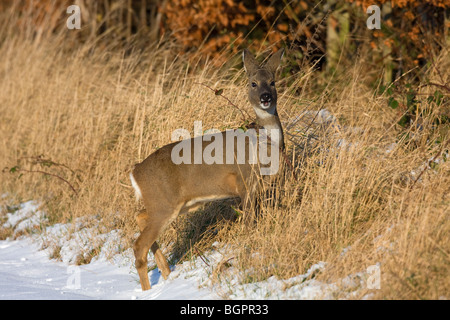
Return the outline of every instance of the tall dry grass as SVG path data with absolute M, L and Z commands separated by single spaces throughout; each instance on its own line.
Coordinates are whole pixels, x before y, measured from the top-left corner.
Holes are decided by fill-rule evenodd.
M 283 279 L 300 274 L 319 261 L 327 261 L 327 267 L 314 277 L 331 282 L 379 263 L 381 270 L 381 290 L 359 290 L 361 297 L 370 292 L 374 298 L 388 299 L 405 298 L 434 299 L 449 296 L 450 280 L 449 267 L 449 193 L 450 189 L 449 162 L 441 155 L 439 164 L 425 170 L 419 181 L 415 181 L 427 162 L 440 152 L 442 144 L 434 144 L 435 140 L 448 141 L 449 135 L 447 126 L 436 130 L 433 120 L 437 114 L 448 113 L 448 100 L 439 106 L 429 103 L 431 112 L 420 120 L 421 130 L 408 129 L 401 133 L 395 124 L 399 118 L 399 112 L 386 107 L 386 97 L 377 95 L 368 84 L 380 74 L 364 57 L 343 65 L 346 71 L 325 77 L 321 73 L 306 70 L 279 81 L 279 114 L 289 131 L 287 145 L 289 158 L 295 167 L 296 179 L 287 167 L 284 179 L 260 198 L 261 212 L 250 232 L 239 223 L 233 201 L 213 203 L 196 213 L 179 217 L 159 239 L 167 251 L 173 252 L 172 262 L 206 251 L 217 241 L 233 248 L 231 264 L 240 270 L 240 282 L 258 281 L 275 275 Z M 96 39 L 83 43 L 76 42 L 68 30 L 38 38 L 13 29 L 15 16 L 3 12 L 0 33 L 0 167 L 17 168 L 18 172 L 11 174 L 8 169 L 2 174 L 0 191 L 9 195 L 1 202 L 34 199 L 42 201 L 52 223 L 71 220 L 76 217 L 97 215 L 108 229 L 121 229 L 130 246 L 137 230 L 134 217 L 138 209 L 128 178 L 130 168 L 157 148 L 169 142 L 172 131 L 177 128 L 185 128 L 193 132 L 193 122 L 201 119 L 204 128 L 236 128 L 242 124 L 241 114 L 199 83 L 221 89 L 236 104 L 252 114 L 246 99 L 245 77 L 236 57 L 230 57 L 232 63 L 218 70 L 206 62 L 193 63 L 177 53 L 175 42 L 161 42 L 140 50 L 133 50 L 133 45 L 119 50 L 116 43 L 105 44 Z M 448 83 L 450 75 L 448 52 L 443 52 L 432 68 L 423 71 L 432 79 L 439 77 Z M 296 123 L 297 117 L 307 110 L 326 108 L 337 120 L 320 126 L 315 118 L 306 116 Z M 66 180 L 42 174 L 24 171 L 35 169 L 50 172 Z M 52 161 L 44 165 L 36 164 L 36 155 Z

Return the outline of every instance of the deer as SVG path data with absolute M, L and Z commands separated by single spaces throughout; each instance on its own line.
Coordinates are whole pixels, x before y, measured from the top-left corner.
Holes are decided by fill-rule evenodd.
M 150 249 L 153 254 L 158 268 L 162 276 L 166 280 L 171 271 L 168 263 L 156 241 L 161 233 L 178 215 L 193 212 L 206 203 L 229 198 L 240 198 L 244 214 L 254 209 L 255 197 L 258 187 L 258 179 L 262 177 L 262 169 L 268 167 L 252 161 L 249 135 L 242 131 L 233 132 L 232 139 L 226 139 L 231 130 L 182 140 L 161 147 L 132 169 L 130 175 L 131 182 L 138 200 L 142 200 L 145 208 L 135 217 L 140 233 L 133 246 L 136 267 L 140 282 L 143 291 L 151 289 L 147 268 L 147 257 Z M 243 49 L 242 58 L 248 81 L 248 99 L 256 114 L 255 126 L 257 138 L 266 134 L 266 139 L 269 143 L 268 152 L 279 156 L 278 149 L 284 150 L 283 129 L 277 111 L 277 91 L 275 85 L 275 75 L 284 53 L 283 49 L 277 51 L 261 66 L 248 49 Z M 195 152 L 206 152 L 214 142 L 223 152 L 215 152 L 219 160 L 241 159 L 239 161 L 195 162 Z M 182 143 L 187 147 L 191 147 L 194 154 L 185 153 L 188 159 L 194 159 L 193 163 L 174 161 L 174 153 Z M 232 143 L 236 137 L 238 141 L 244 135 L 244 143 Z M 272 177 L 276 175 L 276 171 L 265 176 Z M 238 153 L 245 149 L 244 157 Z M 258 172 L 257 167 L 263 167 Z

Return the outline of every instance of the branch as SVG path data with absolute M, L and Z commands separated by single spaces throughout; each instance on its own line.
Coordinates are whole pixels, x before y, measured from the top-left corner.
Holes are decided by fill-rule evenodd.
M 58 175 L 39 170 L 32 170 L 22 169 L 16 166 L 10 169 L 6 167 L 1 171 L 4 172 L 9 169 L 10 173 L 19 172 L 36 173 L 40 173 L 46 175 L 55 177 L 66 183 L 75 194 L 76 195 L 78 196 L 78 192 L 77 191 L 70 182 Z
M 417 182 L 421 177 L 424 173 L 425 171 L 429 169 L 431 163 L 433 163 L 442 153 L 450 141 L 450 139 L 448 139 L 444 145 L 443 143 L 438 153 L 429 161 L 425 167 L 421 172 L 418 177 L 414 180 L 413 184 L 410 187 L 410 191 L 414 187 Z
M 250 117 L 248 113 L 244 110 L 243 110 L 236 105 L 227 97 L 223 95 L 223 89 L 214 89 L 207 85 L 203 83 L 197 82 L 194 83 L 197 84 L 204 86 L 214 92 L 216 96 L 219 96 L 227 100 L 229 104 L 238 110 L 241 114 L 244 122 L 248 120 Z M 246 117 L 244 114 L 245 111 Z
M 62 167 L 69 170 L 73 175 L 76 172 L 66 165 L 65 164 L 57 163 L 50 159 L 45 159 L 43 154 L 42 154 L 38 156 L 26 157 L 19 158 L 22 159 L 28 160 L 32 163 L 30 164 L 40 164 L 41 166 L 45 166 L 49 167 L 53 165 L 54 166 Z
M 419 88 L 427 86 L 435 86 L 446 90 L 446 91 L 450 92 L 450 87 L 448 85 L 444 85 L 431 82 L 423 84 L 418 87 Z
M 193 246 L 194 249 L 204 263 L 209 267 L 211 266 L 209 264 L 206 260 L 205 262 L 206 257 L 205 259 L 199 249 L 195 246 Z

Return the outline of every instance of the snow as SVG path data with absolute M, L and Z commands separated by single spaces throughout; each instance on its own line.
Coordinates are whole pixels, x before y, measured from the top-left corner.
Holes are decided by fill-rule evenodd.
M 50 300 L 121 299 L 220 299 L 211 290 L 199 288 L 198 277 L 199 270 L 193 270 L 189 264 L 174 267 L 168 280 L 163 279 L 156 268 L 149 273 L 152 289 L 145 292 L 141 290 L 139 279 L 134 267 L 134 257 L 131 249 L 123 251 L 119 248 L 122 244 L 119 230 L 113 230 L 103 234 L 101 228 L 87 228 L 87 219 L 96 219 L 96 217 L 90 218 L 77 219 L 72 223 L 54 225 L 46 228 L 43 233 L 35 234 L 27 233 L 16 240 L 7 239 L 0 242 L 0 299 L 46 299 Z M 28 201 L 18 206 L 14 212 L 6 213 L 6 222 L 1 226 L 14 228 L 14 234 L 39 225 L 46 220 L 45 214 L 39 210 L 39 204 L 34 201 Z M 79 257 L 100 246 L 101 250 L 89 263 L 78 266 L 74 264 Z M 59 247 L 59 261 L 49 258 L 54 253 L 55 247 Z
M 7 213 L 7 222 L 3 223 L 3 227 L 8 228 L 14 228 L 14 235 L 31 229 L 39 226 L 41 222 L 46 222 L 45 214 L 38 210 L 39 206 L 37 202 L 33 201 L 29 201 L 24 203 L 20 204 L 18 210 L 13 213 Z
M 156 269 L 149 274 L 152 287 L 150 291 L 142 292 L 137 275 L 131 264 L 125 265 L 101 259 L 82 266 L 69 265 L 65 263 L 49 259 L 46 250 L 40 250 L 37 244 L 28 239 L 9 241 L 0 241 L 0 299 L 40 299 L 59 300 L 116 299 L 218 299 L 210 290 L 198 288 L 195 276 L 186 279 L 182 276 L 178 277 L 184 270 L 175 270 L 171 275 L 170 279 L 164 281 Z
M 4 215 L 6 219 L 2 226 L 14 229 L 13 235 L 18 235 L 15 240 L 7 239 L 0 242 L 0 299 L 78 299 L 153 299 L 201 300 L 206 299 L 296 299 L 334 299 L 337 292 L 342 292 L 342 285 L 348 292 L 348 298 L 353 297 L 364 285 L 367 275 L 363 272 L 341 279 L 340 283 L 322 283 L 314 279 L 314 274 L 326 268 L 326 262 L 318 262 L 310 267 L 305 274 L 298 275 L 289 279 L 279 279 L 273 276 L 263 281 L 251 283 L 242 283 L 240 273 L 233 265 L 233 247 L 215 242 L 210 250 L 200 257 L 172 266 L 172 271 L 167 280 L 163 279 L 155 267 L 149 274 L 152 290 L 142 292 L 134 264 L 134 256 L 131 248 L 124 250 L 120 230 L 109 231 L 102 227 L 101 219 L 95 216 L 79 218 L 70 223 L 50 226 L 36 233 L 31 230 L 42 225 L 47 219 L 45 213 L 39 210 L 39 204 L 34 201 L 28 201 L 14 208 Z M 220 275 L 224 281 L 217 281 L 217 270 L 227 260 L 227 266 Z M 86 261 L 93 250 L 97 250 L 95 256 Z M 75 265 L 81 259 L 85 259 L 86 264 Z M 53 259 L 56 251 L 58 260 Z M 90 223 L 93 218 L 96 223 Z
M 36 245 L 27 240 L 17 241 L 0 241 L 0 299 L 94 299 L 98 298 L 115 299 L 126 299 L 134 293 L 129 287 L 133 287 L 132 279 L 127 272 L 106 264 L 95 264 L 77 267 L 49 260 L 47 254 L 43 251 L 39 251 Z
M 179 266 L 175 267 L 168 280 L 163 280 L 158 271 L 154 269 L 149 275 L 152 289 L 142 293 L 137 275 L 132 264 L 127 261 L 129 252 L 121 255 L 114 260 L 98 259 L 86 265 L 76 266 L 49 259 L 46 250 L 39 250 L 39 246 L 29 238 L 19 240 L 9 241 L 0 241 L 0 299 L 49 299 L 53 300 L 120 299 L 176 299 L 181 300 L 222 299 L 212 289 L 216 288 L 220 292 L 219 288 L 214 286 L 207 288 L 210 283 L 208 268 L 200 258 L 192 262 L 185 262 Z M 232 299 L 332 299 L 332 291 L 338 289 L 314 280 L 304 280 L 315 271 L 324 267 L 325 263 L 320 263 L 311 267 L 306 274 L 282 281 L 272 277 L 262 282 L 240 285 L 236 283 L 234 292 L 228 296 Z M 214 259 L 213 255 L 207 258 L 213 263 Z

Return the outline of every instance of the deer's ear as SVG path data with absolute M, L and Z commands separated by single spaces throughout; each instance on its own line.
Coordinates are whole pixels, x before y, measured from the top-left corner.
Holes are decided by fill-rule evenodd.
M 259 66 L 257 62 L 250 51 L 248 49 L 244 49 L 242 55 L 243 62 L 244 64 L 244 68 L 247 74 L 250 75 L 254 73 L 258 70 Z
M 281 62 L 281 60 L 284 54 L 284 50 L 283 48 L 279 50 L 274 54 L 272 55 L 265 65 L 265 68 L 269 70 L 271 73 L 275 74 L 275 73 Z

